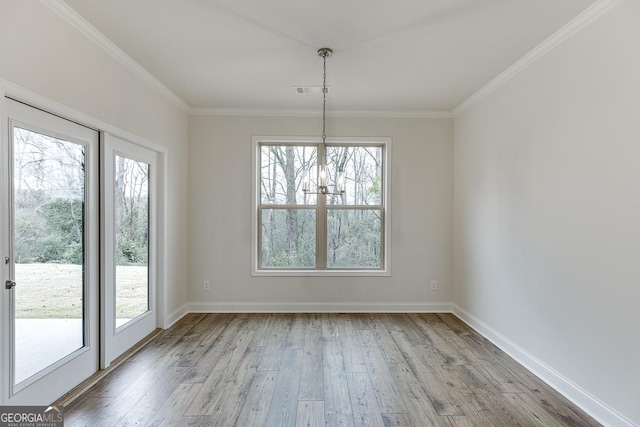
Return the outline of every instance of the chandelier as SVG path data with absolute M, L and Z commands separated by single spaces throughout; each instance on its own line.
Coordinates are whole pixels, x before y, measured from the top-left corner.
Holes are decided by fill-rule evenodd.
M 308 169 L 303 179 L 303 193 L 308 194 L 339 195 L 345 194 L 344 179 L 344 171 L 339 169 L 335 186 L 335 191 L 329 191 L 327 184 L 326 138 L 326 96 L 328 92 L 326 82 L 326 64 L 327 58 L 331 56 L 333 52 L 330 48 L 322 48 L 318 50 L 318 54 L 323 60 L 323 80 L 322 93 L 323 97 L 322 112 L 322 137 L 321 150 L 318 157 L 319 163 L 317 173 L 317 177 L 318 183 L 317 190 L 311 192 L 310 185 L 310 172 Z

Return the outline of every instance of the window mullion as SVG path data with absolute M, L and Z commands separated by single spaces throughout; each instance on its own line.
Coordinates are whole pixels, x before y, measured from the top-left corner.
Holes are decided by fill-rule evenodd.
M 326 202 L 326 195 L 318 194 L 317 198 L 318 212 L 317 210 L 316 239 L 317 246 L 316 259 L 316 267 L 320 269 L 326 269 L 327 263 L 326 257 L 327 253 L 327 225 Z M 317 170 L 319 174 L 320 166 L 326 166 L 326 148 L 323 144 L 319 144 L 317 150 L 318 167 Z M 319 176 L 316 178 L 319 183 Z

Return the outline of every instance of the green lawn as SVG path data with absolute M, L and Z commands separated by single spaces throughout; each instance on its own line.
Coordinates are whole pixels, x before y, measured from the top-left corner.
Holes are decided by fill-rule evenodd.
M 59 318 L 81 318 L 83 293 L 82 288 L 82 266 L 67 264 L 16 264 L 16 276 L 15 301 L 16 318 L 38 318 L 42 319 Z M 147 285 L 146 276 L 146 267 L 134 266 L 118 266 L 117 271 L 117 277 L 118 287 L 116 291 L 117 318 L 132 318 L 146 311 L 147 303 L 146 289 Z

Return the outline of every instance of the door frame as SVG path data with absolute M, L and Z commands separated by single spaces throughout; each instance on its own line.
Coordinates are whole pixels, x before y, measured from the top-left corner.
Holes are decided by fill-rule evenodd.
M 100 365 L 101 369 L 107 368 L 113 360 L 151 333 L 159 324 L 157 306 L 157 274 L 160 262 L 157 254 L 158 180 L 159 161 L 157 152 L 110 134 L 105 134 L 101 148 L 101 170 L 100 174 L 101 204 L 100 236 L 101 240 L 101 297 L 100 320 L 101 338 Z M 115 156 L 123 157 L 149 164 L 149 203 L 148 218 L 149 222 L 148 259 L 148 311 L 139 315 L 120 327 L 117 327 L 115 318 L 116 298 L 116 288 L 115 231 L 114 227 L 115 207 Z
M 167 170 L 168 162 L 167 148 L 147 140 L 99 119 L 66 106 L 58 102 L 0 78 L 0 117 L 5 117 L 6 111 L 6 97 L 11 98 L 47 112 L 94 129 L 99 130 L 101 142 L 105 133 L 116 136 L 157 152 L 158 156 L 157 205 L 157 244 L 156 248 L 158 263 L 156 282 L 156 300 L 157 326 L 165 330 L 170 324 L 172 315 L 167 312 L 167 289 L 165 285 L 167 274 L 167 267 L 165 261 L 166 235 L 165 231 L 166 213 Z M 4 263 L 4 255 L 9 249 L 7 245 L 9 236 L 8 221 L 0 221 L 0 274 L 2 282 L 8 279 L 9 272 Z M 0 362 L 0 405 L 6 405 L 8 397 L 9 374 L 9 362 L 4 356 Z M 8 143 L 8 120 L 0 120 L 0 164 L 5 164 L 6 158 L 5 148 Z M 0 317 L 0 354 L 7 354 L 9 342 L 9 325 Z M 0 173 L 0 209 L 8 209 L 8 184 L 4 173 Z M 6 292 L 0 292 L 0 311 L 8 310 L 9 304 L 9 299 Z
M 5 361 L 2 367 L 5 381 L 4 396 L 6 403 L 17 405 L 28 404 L 32 399 L 46 399 L 48 395 L 66 392 L 64 381 L 72 382 L 74 387 L 98 370 L 97 358 L 99 351 L 98 305 L 99 297 L 99 178 L 98 170 L 99 148 L 99 131 L 59 117 L 18 101 L 8 101 L 4 98 L 2 120 L 5 124 L 5 143 L 2 148 L 3 156 L 3 191 L 2 212 L 8 216 L 3 219 L 4 234 L 3 241 L 4 248 L 2 263 L 4 267 L 2 280 L 13 279 L 10 274 L 15 266 L 15 258 L 5 263 L 4 256 L 15 257 L 15 226 L 14 187 L 15 183 L 13 158 L 15 146 L 11 130 L 16 127 L 57 138 L 85 147 L 84 208 L 83 312 L 83 346 L 77 349 L 36 373 L 19 384 L 15 384 L 14 373 L 11 368 L 11 359 L 15 362 L 15 324 L 14 310 L 15 306 L 11 304 L 13 293 L 2 288 L 4 298 L 2 315 L 3 327 L 5 335 L 3 353 Z M 47 402 L 37 400 L 36 404 L 46 404 Z M 50 388 L 43 391 L 43 386 Z

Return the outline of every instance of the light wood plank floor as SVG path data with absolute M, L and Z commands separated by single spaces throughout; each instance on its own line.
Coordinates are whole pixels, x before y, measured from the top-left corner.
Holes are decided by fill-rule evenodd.
M 446 314 L 191 314 L 161 334 L 66 408 L 65 426 L 144 426 L 321 426 L 325 425 L 372 426 L 598 426 L 596 422 L 454 316 Z

